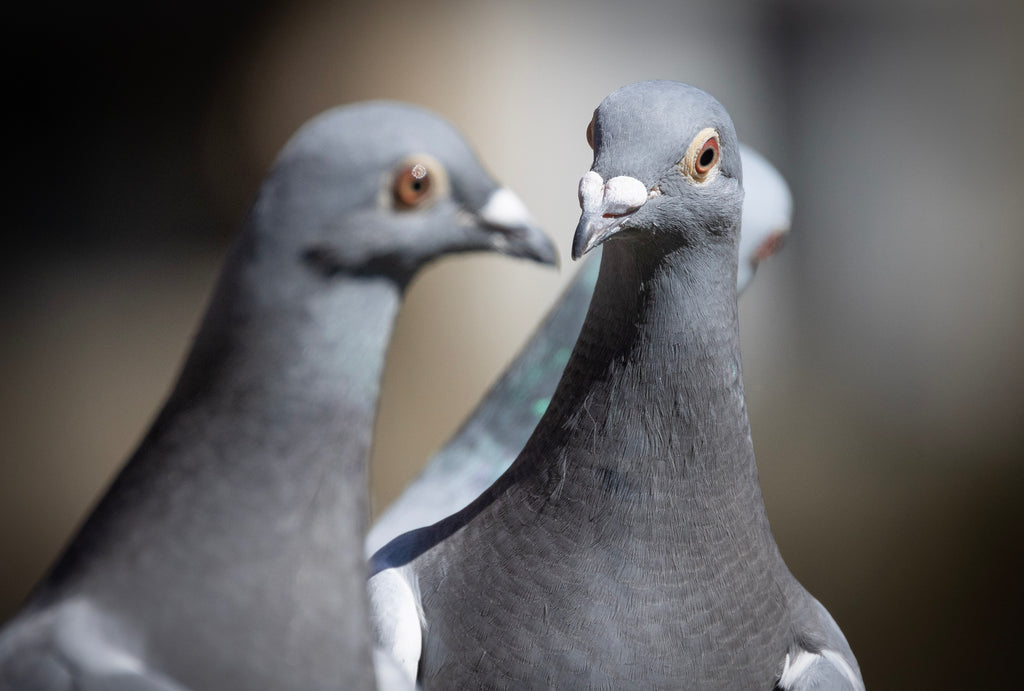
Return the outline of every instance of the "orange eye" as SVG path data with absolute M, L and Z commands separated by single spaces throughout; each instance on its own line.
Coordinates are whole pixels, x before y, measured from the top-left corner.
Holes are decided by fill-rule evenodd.
M 684 175 L 694 183 L 703 183 L 708 180 L 720 163 L 721 156 L 719 134 L 714 128 L 706 127 L 699 132 L 692 140 L 680 165 Z
M 400 209 L 411 209 L 418 206 L 431 196 L 431 191 L 434 185 L 433 178 L 429 169 L 425 164 L 418 162 L 402 166 L 396 174 L 393 185 L 393 191 L 395 202 Z
M 695 173 L 699 176 L 706 176 L 718 161 L 720 154 L 718 138 L 713 137 L 705 141 L 698 153 L 696 158 L 694 167 Z

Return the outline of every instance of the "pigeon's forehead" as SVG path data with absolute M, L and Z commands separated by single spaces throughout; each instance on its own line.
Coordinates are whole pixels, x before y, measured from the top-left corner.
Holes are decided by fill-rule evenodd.
M 333 108 L 312 119 L 297 132 L 281 154 L 277 165 L 280 169 L 309 168 L 317 172 L 305 176 L 308 184 L 329 187 L 356 204 L 362 204 L 374 199 L 381 182 L 394 173 L 398 165 L 425 154 L 443 165 L 453 191 L 464 203 L 481 206 L 496 187 L 470 146 L 452 125 L 442 118 L 424 109 L 404 103 L 377 101 Z
M 737 145 L 731 118 L 720 103 L 704 91 L 682 83 L 667 81 L 649 81 L 627 85 L 610 94 L 599 106 L 595 115 L 595 143 L 598 163 L 639 173 L 650 167 L 657 168 L 677 162 L 694 137 L 706 127 L 715 128 L 721 137 L 723 149 L 735 149 Z
M 427 153 L 451 167 L 476 164 L 476 158 L 468 144 L 448 122 L 428 111 L 406 104 L 381 101 L 364 103 L 332 109 L 315 118 L 300 130 L 288 148 L 297 154 L 312 153 L 329 154 L 339 162 L 361 169 L 393 165 L 396 161 L 412 154 Z

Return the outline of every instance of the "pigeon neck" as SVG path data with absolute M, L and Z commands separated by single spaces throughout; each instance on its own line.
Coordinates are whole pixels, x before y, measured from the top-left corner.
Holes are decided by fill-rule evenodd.
M 565 440 L 560 451 L 567 477 L 604 493 L 631 488 L 651 500 L 700 495 L 708 501 L 753 492 L 760 498 L 743 392 L 735 291 L 736 267 L 735 248 L 719 245 L 680 247 L 668 253 L 636 242 L 612 241 L 605 247 L 598 282 L 582 332 L 544 423 L 544 438 Z
M 239 245 L 222 276 L 177 385 L 134 460 L 148 464 L 147 449 L 184 436 L 194 453 L 164 454 L 158 462 L 186 466 L 196 480 L 190 485 L 191 501 L 218 503 L 217 514 L 254 513 L 249 523 L 257 531 L 261 522 L 296 510 L 295 491 L 314 493 L 319 499 L 304 508 L 331 520 L 352 514 L 350 493 L 365 512 L 366 469 L 387 346 L 400 302 L 400 289 L 391 281 L 377 277 L 319 276 L 306 271 L 298 262 L 288 267 L 294 275 L 282 276 L 281 257 L 262 263 L 260 256 L 246 258 L 247 248 Z M 282 538 L 300 541 L 308 539 L 298 531 Z M 222 497 L 239 498 L 237 505 L 225 504 Z M 234 527 L 245 531 L 243 522 Z
M 389 280 L 336 278 L 326 284 L 321 277 L 271 275 L 245 244 L 238 245 L 220 281 L 175 390 L 142 443 L 53 572 L 51 594 L 74 588 L 112 611 L 148 612 L 153 616 L 133 616 L 147 645 L 173 655 L 159 664 L 177 673 L 188 661 L 172 659 L 182 630 L 197 630 L 193 647 L 210 651 L 210 665 L 230 665 L 231 655 L 216 653 L 223 641 L 252 640 L 254 649 L 277 650 L 250 670 L 252 678 L 232 677 L 242 687 L 332 688 L 355 669 L 354 657 L 370 659 L 362 549 L 368 517 L 366 465 L 386 346 L 400 297 L 399 288 Z M 284 677 L 298 668 L 303 671 L 289 683 Z M 295 681 L 315 678 L 330 684 Z
M 389 279 L 377 276 L 321 275 L 308 269 L 297 256 L 290 265 L 280 257 L 244 256 L 251 252 L 244 244 L 235 249 L 235 256 L 221 279 L 172 399 L 202 400 L 208 397 L 240 396 L 248 406 L 266 406 L 271 414 L 279 407 L 295 411 L 302 407 L 359 409 L 371 416 L 375 410 L 385 355 L 401 297 L 401 287 Z

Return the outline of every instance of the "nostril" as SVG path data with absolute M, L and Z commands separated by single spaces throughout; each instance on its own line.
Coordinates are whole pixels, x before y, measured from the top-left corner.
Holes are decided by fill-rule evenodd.
M 648 191 L 646 185 L 635 178 L 627 176 L 618 176 L 608 181 L 604 188 L 604 215 L 608 217 L 619 216 L 634 212 L 646 203 L 648 199 Z
M 581 207 L 584 211 L 595 210 L 601 204 L 603 196 L 604 182 L 600 175 L 593 171 L 590 171 L 581 178 L 578 191 L 579 199 Z

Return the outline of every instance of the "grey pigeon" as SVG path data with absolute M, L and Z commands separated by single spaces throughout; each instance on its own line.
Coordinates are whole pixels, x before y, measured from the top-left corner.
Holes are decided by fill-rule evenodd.
M 374 687 L 363 548 L 367 518 L 366 464 L 385 351 L 404 289 L 417 269 L 440 254 L 486 249 L 554 264 L 555 248 L 532 223 L 515 194 L 493 182 L 462 137 L 447 123 L 424 109 L 379 101 L 335 109 L 314 118 L 291 139 L 273 167 L 231 251 L 181 376 L 151 429 L 50 573 L 0 634 L 0 689 L 365 689 Z
M 497 479 L 513 462 L 545 411 L 585 317 L 599 269 L 598 257 L 590 257 L 526 344 L 455 435 L 431 459 L 424 470 L 378 518 L 367 535 L 367 555 L 371 555 L 389 541 L 407 531 L 436 522 L 465 507 Z M 741 292 L 751 283 L 758 264 L 776 251 L 788 231 L 792 212 L 792 197 L 784 178 L 761 154 L 741 144 L 745 194 L 743 205 L 737 290 Z
M 660 80 L 625 86 L 602 101 L 593 121 L 594 163 L 579 185 L 583 213 L 573 241 L 574 259 L 607 242 L 589 311 L 562 378 L 539 425 L 512 467 L 472 504 L 448 519 L 397 538 L 375 555 L 370 585 L 376 643 L 427 688 L 540 688 L 861 689 L 863 685 L 853 654 L 831 616 L 790 574 L 773 540 L 760 491 L 743 394 L 736 301 L 739 226 L 743 193 L 739 149 L 732 122 L 721 104 L 697 88 Z

